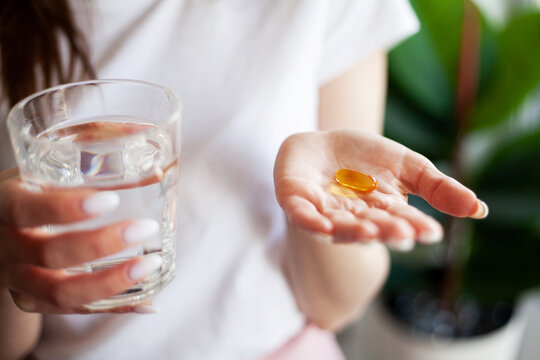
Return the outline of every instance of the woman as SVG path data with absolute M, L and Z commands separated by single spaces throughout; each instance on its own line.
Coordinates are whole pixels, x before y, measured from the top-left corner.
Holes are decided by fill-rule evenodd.
M 162 84 L 179 93 L 184 104 L 176 279 L 148 305 L 116 310 L 132 314 L 73 315 L 87 312 L 81 305 L 123 291 L 138 281 L 129 277 L 134 267 L 146 267 L 136 259 L 105 271 L 82 277 L 68 276 L 57 268 L 75 256 L 68 245 L 75 242 L 97 258 L 108 254 L 108 242 L 122 246 L 122 229 L 114 226 L 91 234 L 74 233 L 61 239 L 47 238 L 29 229 L 43 224 L 78 221 L 93 215 L 84 210 L 98 198 L 97 212 L 107 209 L 106 197 L 91 190 L 57 190 L 42 194 L 27 193 L 12 171 L 4 172 L 0 188 L 0 318 L 2 359 L 32 353 L 39 359 L 82 358 L 267 359 L 342 359 L 331 332 L 352 322 L 378 291 L 388 271 L 387 245 L 406 251 L 417 241 L 431 243 L 443 238 L 439 223 L 407 205 L 406 193 L 418 193 L 440 210 L 456 216 L 483 217 L 488 210 L 471 191 L 439 172 L 425 158 L 376 134 L 381 132 L 385 89 L 385 50 L 416 29 L 415 17 L 404 0 L 337 1 L 323 0 L 189 0 L 158 0 L 30 1 L 2 1 L 2 119 L 9 104 L 45 86 L 86 77 L 140 79 Z M 328 191 L 334 171 L 344 167 L 363 169 L 379 180 L 378 190 L 354 200 Z M 2 170 L 14 165 L 6 140 L 2 141 Z M 133 314 L 153 312 L 149 317 Z M 55 267 L 46 259 L 54 257 Z

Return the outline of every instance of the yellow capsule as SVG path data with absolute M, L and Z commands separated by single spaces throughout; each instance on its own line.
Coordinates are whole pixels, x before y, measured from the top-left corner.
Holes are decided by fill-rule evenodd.
M 376 189 L 378 185 L 376 179 L 369 175 L 354 170 L 348 169 L 339 169 L 335 174 L 335 179 L 340 185 L 365 193 L 370 192 Z

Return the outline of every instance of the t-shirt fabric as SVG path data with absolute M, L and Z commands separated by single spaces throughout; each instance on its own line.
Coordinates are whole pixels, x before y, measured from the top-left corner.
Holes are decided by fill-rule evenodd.
M 155 314 L 45 315 L 44 335 L 36 351 L 38 359 L 258 359 L 280 347 L 305 327 L 305 317 L 298 309 L 281 269 L 279 251 L 285 235 L 285 218 L 275 199 L 272 174 L 275 157 L 282 141 L 290 134 L 317 129 L 318 88 L 342 73 L 374 51 L 389 48 L 417 29 L 417 22 L 407 0 L 96 0 L 89 2 L 70 0 L 78 21 L 90 42 L 91 58 L 99 78 L 125 78 L 149 81 L 169 87 L 179 95 L 183 103 L 181 168 L 180 172 L 176 279 L 154 299 L 153 304 L 161 310 Z M 14 165 L 3 121 L 1 125 L 1 169 Z M 5 104 L 0 115 L 5 118 Z

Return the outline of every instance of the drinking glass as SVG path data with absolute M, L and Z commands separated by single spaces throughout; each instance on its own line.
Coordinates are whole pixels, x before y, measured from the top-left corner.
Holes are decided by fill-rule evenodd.
M 47 225 L 43 230 L 55 233 L 93 229 L 126 219 L 154 219 L 160 224 L 159 235 L 138 245 L 110 256 L 66 269 L 70 273 L 92 272 L 112 266 L 135 256 L 158 254 L 162 260 L 162 267 L 123 293 L 84 306 L 90 309 L 106 309 L 127 305 L 134 305 L 148 300 L 168 284 L 175 276 L 175 237 L 178 170 L 180 147 L 180 124 L 181 104 L 179 98 L 170 90 L 152 83 L 130 80 L 94 80 L 63 85 L 48 89 L 32 95 L 15 105 L 8 116 L 7 125 L 23 182 L 29 190 L 39 192 L 51 188 L 88 188 L 104 191 L 114 191 L 119 195 L 120 205 L 113 211 L 96 218 L 68 225 Z

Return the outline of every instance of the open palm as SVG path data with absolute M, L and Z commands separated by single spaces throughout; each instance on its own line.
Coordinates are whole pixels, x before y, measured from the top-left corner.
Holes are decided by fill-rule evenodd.
M 391 244 L 402 250 L 412 249 L 415 240 L 427 243 L 436 242 L 442 238 L 442 228 L 436 220 L 407 204 L 407 193 L 415 194 L 422 197 L 438 210 L 459 217 L 483 217 L 488 210 L 473 192 L 435 168 L 433 164 L 421 155 L 397 143 L 378 135 L 350 130 L 329 131 L 297 134 L 290 137 L 283 143 L 276 160 L 274 175 L 277 199 L 293 225 L 302 230 L 332 236 L 335 242 L 363 242 L 378 240 Z M 341 168 L 354 169 L 375 177 L 379 185 L 373 192 L 360 194 L 340 191 L 334 180 L 334 173 Z

